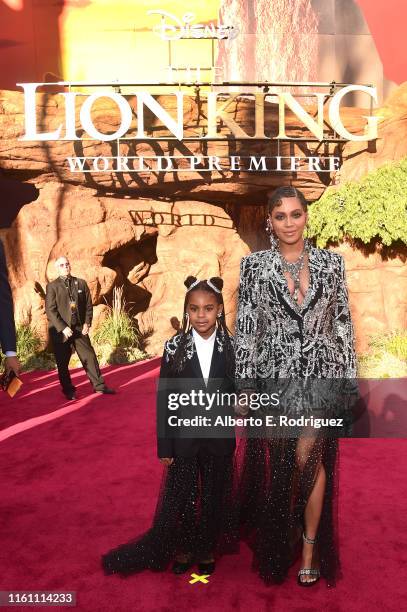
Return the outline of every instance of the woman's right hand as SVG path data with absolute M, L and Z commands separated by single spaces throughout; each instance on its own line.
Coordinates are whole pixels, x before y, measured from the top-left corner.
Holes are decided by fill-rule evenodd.
M 173 458 L 160 458 L 160 461 L 167 466 L 171 466 L 174 460 Z

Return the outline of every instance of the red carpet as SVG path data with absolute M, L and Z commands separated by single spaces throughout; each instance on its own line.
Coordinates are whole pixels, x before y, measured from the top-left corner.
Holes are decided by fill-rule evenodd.
M 1 590 L 76 590 L 77 609 L 89 612 L 106 610 L 123 611 L 169 612 L 193 608 L 198 611 L 241 610 L 289 612 L 399 610 L 404 608 L 406 596 L 407 539 L 405 525 L 407 498 L 407 444 L 405 440 L 346 440 L 341 443 L 340 509 L 340 532 L 343 578 L 335 589 L 327 589 L 323 581 L 311 589 L 300 589 L 295 583 L 295 567 L 290 581 L 279 587 L 265 587 L 250 569 L 251 554 L 243 544 L 239 555 L 222 558 L 209 584 L 188 584 L 189 576 L 177 577 L 168 572 L 161 574 L 147 572 L 125 579 L 115 576 L 105 577 L 100 570 L 100 554 L 149 527 L 160 482 L 162 468 L 155 456 L 154 432 L 155 428 L 154 399 L 158 361 L 105 369 L 106 381 L 120 392 L 114 397 L 93 395 L 81 370 L 76 373 L 80 400 L 74 403 L 65 401 L 59 390 L 54 373 L 35 373 L 24 377 L 26 383 L 20 396 L 9 402 L 2 395 L 0 411 L 4 439 L 0 442 L 2 543 L 0 552 L 1 566 Z M 25 420 L 26 424 L 7 429 Z

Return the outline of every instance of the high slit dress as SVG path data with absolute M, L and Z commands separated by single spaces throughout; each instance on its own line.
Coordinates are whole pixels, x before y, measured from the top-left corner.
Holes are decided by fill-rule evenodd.
M 301 551 L 305 508 L 321 468 L 325 471 L 326 483 L 319 526 L 313 552 L 312 567 L 317 567 L 329 585 L 334 585 L 340 573 L 337 520 L 338 470 L 338 438 L 350 432 L 353 406 L 357 397 L 356 365 L 352 324 L 349 309 L 343 258 L 330 251 L 310 247 L 308 251 L 309 287 L 301 306 L 296 303 L 289 291 L 279 252 L 270 250 L 254 253 L 242 259 L 235 346 L 236 352 L 237 386 L 257 392 L 278 393 L 279 407 L 258 410 L 256 415 L 263 419 L 262 427 L 248 427 L 239 445 L 238 456 L 240 467 L 240 516 L 243 532 L 253 551 L 253 566 L 266 583 L 281 583 Z M 291 427 L 282 424 L 280 417 L 286 417 Z M 328 425 L 315 426 L 317 422 Z

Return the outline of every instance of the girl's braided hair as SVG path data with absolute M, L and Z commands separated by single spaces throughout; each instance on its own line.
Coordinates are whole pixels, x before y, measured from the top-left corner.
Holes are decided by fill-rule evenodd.
M 235 365 L 234 352 L 230 336 L 230 332 L 226 324 L 224 302 L 222 293 L 223 285 L 223 280 L 219 277 L 212 277 L 206 280 L 199 281 L 195 276 L 188 276 L 184 282 L 184 284 L 187 289 L 184 302 L 182 324 L 179 333 L 181 337 L 173 358 L 170 370 L 174 373 L 179 373 L 184 369 L 186 347 L 188 340 L 188 332 L 192 329 L 187 314 L 187 308 L 191 294 L 195 291 L 204 291 L 212 294 L 216 297 L 217 303 L 223 307 L 221 312 L 217 319 L 217 326 L 223 336 L 227 375 L 233 378 L 235 374 Z

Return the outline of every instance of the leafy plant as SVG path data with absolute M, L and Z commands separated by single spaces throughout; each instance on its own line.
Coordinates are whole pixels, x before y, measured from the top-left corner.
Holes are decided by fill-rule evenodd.
M 359 374 L 361 377 L 380 378 L 394 378 L 407 376 L 407 331 L 396 331 L 390 334 L 373 336 L 369 342 L 369 352 L 358 357 Z
M 26 323 L 21 323 L 16 326 L 17 344 L 17 352 L 20 359 L 24 359 L 24 358 L 37 352 L 41 344 L 41 340 L 36 330 Z
M 139 345 L 139 335 L 133 322 L 126 311 L 126 302 L 123 296 L 123 287 L 118 288 L 114 288 L 113 293 L 112 307 L 110 312 L 93 334 L 94 341 L 99 344 L 108 343 L 114 347 Z
M 97 354 L 98 360 L 101 365 L 129 363 L 146 359 L 147 355 L 141 350 L 135 347 L 120 347 L 113 349 L 108 343 L 103 345 L 96 345 L 95 350 Z
M 407 244 L 407 157 L 397 163 L 385 165 L 367 175 L 358 182 L 350 182 L 345 184 L 337 190 L 327 190 L 309 209 L 308 236 L 316 238 L 317 246 L 324 247 L 330 242 L 337 242 L 344 239 L 359 240 L 366 244 L 375 239 L 380 240 L 384 245 L 389 246 L 397 240 Z
M 405 332 L 402 335 L 396 334 L 390 337 L 387 343 L 387 350 L 398 358 L 407 362 L 407 332 Z
M 45 351 L 40 351 L 39 353 L 33 354 L 28 357 L 23 361 L 20 359 L 22 366 L 23 371 L 40 370 L 51 370 L 56 368 L 56 364 L 55 359 L 53 355 Z
M 51 369 L 55 367 L 55 361 L 53 356 L 45 351 L 40 350 L 41 344 L 41 339 L 36 329 L 31 327 L 28 323 L 21 323 L 16 326 L 17 344 L 17 353 L 23 370 L 46 369 Z
M 137 329 L 133 320 L 129 315 L 126 309 L 126 301 L 123 295 L 123 287 L 113 289 L 113 298 L 111 311 L 92 335 L 96 353 L 101 364 L 122 363 L 127 363 L 146 358 L 146 354 L 141 350 L 141 336 Z

